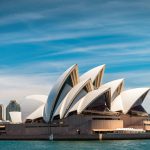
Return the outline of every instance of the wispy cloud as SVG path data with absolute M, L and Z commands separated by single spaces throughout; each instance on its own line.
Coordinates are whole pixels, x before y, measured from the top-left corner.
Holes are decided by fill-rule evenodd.
M 24 43 L 33 43 L 38 42 L 53 41 L 64 40 L 71 39 L 75 39 L 84 37 L 89 36 L 93 36 L 95 35 L 96 37 L 97 33 L 95 32 L 96 33 L 88 32 L 78 32 L 80 33 L 76 32 L 78 33 L 61 33 L 60 35 L 58 34 L 47 35 L 47 34 L 42 35 L 41 33 L 41 37 L 39 36 L 40 37 L 36 36 L 39 34 L 40 33 L 35 33 L 36 35 L 26 34 L 27 33 L 21 34 L 15 33 L 3 34 L 3 40 L 1 37 L 0 42 L 2 44 L 7 44 Z M 9 36 L 10 37 L 10 39 L 11 41 L 8 40 Z M 15 39 L 11 39 L 12 38 L 13 38 Z
M 118 0 L 110 1 L 96 0 L 92 1 L 88 0 L 79 1 L 61 0 L 55 1 L 45 0 L 44 2 L 40 0 L 29 0 L 23 1 L 16 0 L 12 1 L 4 1 L 0 2 L 0 74 L 1 94 L 0 99 L 8 100 L 12 98 L 21 99 L 25 96 L 31 94 L 48 94 L 54 80 L 66 69 L 73 64 L 78 63 L 80 74 L 98 65 L 106 64 L 107 68 L 106 67 L 105 81 L 120 78 L 126 78 L 126 84 L 127 88 L 133 87 L 146 86 L 150 85 L 149 80 L 150 70 L 150 61 L 149 63 L 150 51 L 149 49 L 150 45 L 150 28 L 149 30 L 150 23 L 149 19 L 150 11 L 150 4 L 149 0 L 142 0 L 130 1 Z
M 40 10 L 39 7 L 31 9 L 32 8 L 27 9 L 27 13 L 23 8 L 18 14 L 19 5 L 15 12 L 11 13 L 8 15 L 3 15 L 0 21 L 0 25 L 6 24 L 16 23 L 21 22 L 25 23 L 24 27 L 21 33 L 20 32 L 5 33 L 1 35 L 1 43 L 23 43 L 40 42 L 58 40 L 79 38 L 83 37 L 101 35 L 106 35 L 119 34 L 139 36 L 148 37 L 149 39 L 149 30 L 147 30 L 149 25 L 148 19 L 149 7 L 146 0 L 144 2 L 138 1 L 134 2 L 114 1 L 109 1 L 105 2 L 103 1 L 95 2 L 85 1 L 77 3 L 77 2 L 64 1 L 63 4 L 60 0 L 58 3 L 50 1 L 46 1 L 45 5 L 40 2 L 38 3 L 42 6 Z M 31 2 L 27 1 L 25 7 L 29 3 L 33 3 L 36 1 L 32 0 Z
M 10 14 L 6 16 L 1 17 L 0 23 L 0 27 L 1 26 L 12 24 L 15 24 L 20 22 L 24 22 L 27 23 L 29 21 L 39 20 L 44 18 L 44 17 L 41 13 L 29 12 L 23 12 L 25 13 L 20 13 Z
M 123 55 L 134 54 L 136 53 L 135 52 L 130 50 L 136 46 L 137 47 L 136 49 L 138 50 L 138 47 L 144 46 L 143 47 L 147 46 L 146 47 L 150 46 L 150 42 L 148 41 L 143 41 L 145 42 L 141 41 L 143 42 L 121 42 L 117 43 L 105 44 L 102 43 L 98 45 L 88 45 L 80 47 L 78 47 L 71 49 L 60 52 L 57 52 L 52 55 L 56 55 L 63 54 L 75 53 L 79 52 L 84 53 L 98 51 L 103 51 L 103 50 L 105 51 L 104 54 L 111 55 L 115 54 L 113 53 L 111 53 L 107 54 L 107 51 L 111 51 L 109 50 L 114 49 L 118 50 L 119 48 L 118 55 Z M 136 55 L 137 53 L 141 53 L 139 54 L 143 53 L 148 52 L 148 50 L 146 50 L 144 51 L 137 51 Z M 124 49 L 124 51 L 121 50 Z

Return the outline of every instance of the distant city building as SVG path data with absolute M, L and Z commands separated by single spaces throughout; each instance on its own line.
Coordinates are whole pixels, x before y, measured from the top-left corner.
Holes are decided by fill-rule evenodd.
M 6 120 L 7 120 L 11 121 L 10 112 L 21 112 L 21 109 L 20 104 L 17 103 L 16 100 L 11 100 L 7 107 L 6 108 Z
M 4 117 L 4 108 L 2 104 L 0 104 L 0 120 L 3 120 L 4 119 L 3 115 Z

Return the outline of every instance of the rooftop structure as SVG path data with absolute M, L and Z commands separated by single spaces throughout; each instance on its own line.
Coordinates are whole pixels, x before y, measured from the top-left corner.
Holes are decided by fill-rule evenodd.
M 78 67 L 77 65 L 73 65 L 62 74 L 53 87 L 47 99 L 47 102 L 45 103 L 43 117 L 45 121 L 46 122 L 50 122 L 54 120 L 55 119 L 61 119 L 65 118 L 70 114 L 73 112 L 76 112 L 76 114 L 79 114 L 91 109 L 90 111 L 97 112 L 97 111 L 102 112 L 114 112 L 119 111 L 119 109 L 125 114 L 126 112 L 127 114 L 126 109 L 128 109 L 128 111 L 136 105 L 141 100 L 137 99 L 143 96 L 142 102 L 143 101 L 149 90 L 149 88 L 142 88 L 146 90 L 144 97 L 141 90 L 135 91 L 137 90 L 124 91 L 124 79 L 119 79 L 103 84 L 102 82 L 103 74 L 104 76 L 105 65 L 102 65 L 94 68 L 88 71 L 82 75 L 80 76 L 78 73 Z M 121 107 L 125 104 L 126 105 L 122 107 L 126 107 L 128 108 L 123 108 Z M 134 103 L 135 101 L 139 101 L 135 104 Z
M 142 112 L 146 113 L 146 111 L 143 107 L 142 104 L 146 96 L 150 89 L 148 88 L 135 88 L 137 89 L 132 89 L 124 91 L 117 97 L 116 98 L 112 103 L 112 111 L 121 111 L 125 114 L 130 113 L 138 113 Z
M 45 121 L 48 122 L 52 119 L 52 117 L 58 106 L 59 106 L 66 95 L 79 81 L 78 74 L 78 66 L 76 65 L 74 65 L 72 66 L 63 73 L 56 82 L 49 94 L 44 110 L 44 116 L 43 116 Z

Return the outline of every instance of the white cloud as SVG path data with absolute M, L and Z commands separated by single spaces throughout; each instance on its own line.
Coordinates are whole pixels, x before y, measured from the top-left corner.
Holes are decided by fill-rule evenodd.
M 51 88 L 53 82 L 53 78 L 52 80 L 51 77 L 44 76 L 32 75 L 28 76 L 20 75 L 0 75 L 0 95 L 0 99 L 1 103 L 7 104 L 11 99 L 21 100 L 25 98 L 25 96 L 35 94 L 44 94 L 48 95 L 49 92 Z

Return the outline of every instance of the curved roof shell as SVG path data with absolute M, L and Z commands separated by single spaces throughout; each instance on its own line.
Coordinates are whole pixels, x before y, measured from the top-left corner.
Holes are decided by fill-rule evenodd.
M 30 95 L 25 97 L 27 98 L 25 99 L 30 99 L 39 101 L 45 104 L 47 100 L 48 96 L 46 95 Z
M 42 105 L 29 115 L 26 119 L 26 120 L 30 119 L 28 120 L 35 120 L 35 119 L 43 117 L 43 112 L 45 104 L 44 106 L 44 104 Z
M 83 98 L 79 104 L 77 111 L 78 114 L 80 114 L 92 103 L 99 97 L 105 93 L 109 91 L 109 93 L 111 93 L 110 90 L 111 89 L 106 87 L 106 88 L 101 87 L 103 88 L 100 87 L 100 88 L 89 93 Z M 111 96 L 108 101 L 106 101 L 108 107 L 110 110 L 111 104 Z
M 104 94 L 104 93 L 109 92 L 109 100 L 106 102 L 108 107 L 109 107 L 110 110 L 111 102 L 110 88 L 104 87 L 100 87 L 99 89 L 89 92 L 87 95 L 80 99 L 81 100 L 77 102 L 79 103 L 77 103 L 69 110 L 68 111 L 65 117 L 67 117 L 70 112 L 77 111 L 78 114 L 80 114 L 92 103 L 99 97 Z
M 115 98 L 115 99 L 112 103 L 111 110 L 114 111 L 121 111 L 125 114 L 129 112 L 132 107 L 137 103 L 143 104 L 141 103 L 144 101 L 145 95 L 143 98 L 142 96 L 147 94 L 150 89 L 148 88 L 134 88 L 136 89 L 132 89 L 121 92 L 121 94 Z M 142 97 L 142 101 L 141 99 Z
M 81 81 L 91 78 L 93 85 L 97 88 L 99 88 L 101 84 L 104 72 L 105 68 L 105 65 L 101 65 L 101 66 L 96 67 L 88 71 L 82 75 L 80 77 L 80 81 Z
M 55 109 L 56 109 L 57 106 L 55 105 L 58 105 L 58 101 L 60 104 L 62 100 L 64 95 L 73 87 L 69 87 L 69 85 L 66 90 L 63 94 L 64 94 L 63 96 L 61 95 L 66 83 L 67 80 L 70 76 L 71 83 L 72 81 L 72 86 L 75 86 L 78 82 L 79 78 L 78 80 L 78 67 L 76 64 L 72 66 L 63 73 L 56 82 L 52 89 L 53 90 L 51 90 L 46 103 L 44 110 L 44 119 L 46 122 L 50 122 L 51 119 Z
M 119 80 L 114 80 L 106 83 L 101 86 L 102 87 L 107 87 L 111 89 L 111 101 L 112 101 L 123 91 L 124 87 L 124 79 L 117 79 Z
M 57 115 L 60 115 L 60 119 L 62 119 L 65 115 L 67 111 L 73 103 L 73 102 L 78 95 L 85 86 L 87 90 L 87 92 L 93 91 L 91 90 L 94 90 L 91 80 L 92 79 L 87 79 L 79 83 L 71 89 L 64 99 L 60 105 L 62 106 L 59 106 L 57 111 L 55 112 L 53 117 Z

